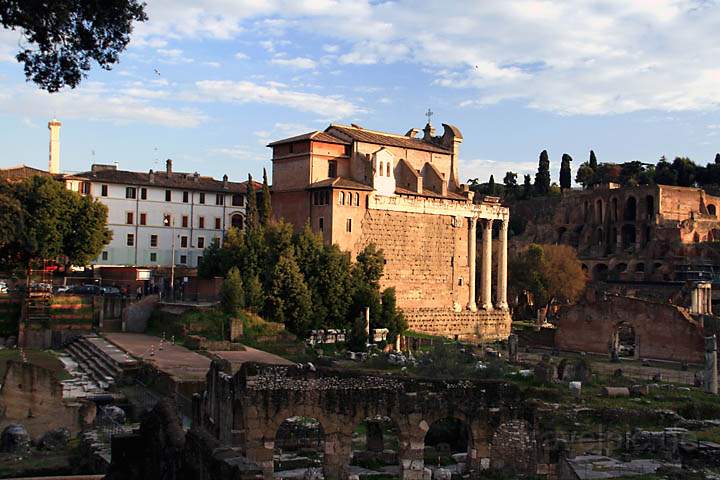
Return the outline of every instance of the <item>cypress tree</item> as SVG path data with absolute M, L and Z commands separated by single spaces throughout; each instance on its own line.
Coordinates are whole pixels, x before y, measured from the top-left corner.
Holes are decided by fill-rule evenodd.
M 491 173 L 490 178 L 488 184 L 488 191 L 489 195 L 495 195 L 495 184 L 494 177 Z
M 715 164 L 720 164 L 720 153 L 716 153 L 716 155 L 714 161 Z
M 589 166 L 594 170 L 592 171 L 597 171 L 598 165 L 598 163 L 595 154 L 593 150 L 590 151 Z
M 545 195 L 549 193 L 550 189 L 550 164 L 548 154 L 546 150 L 543 150 L 540 155 L 539 158 L 538 170 L 535 177 L 535 190 L 538 195 Z
M 259 224 L 257 202 L 256 195 L 251 174 L 248 173 L 246 211 L 246 225 L 248 229 L 253 230 L 257 228 Z
M 263 168 L 263 181 L 261 194 L 260 201 L 258 204 L 259 220 L 261 225 L 266 226 L 272 217 L 271 196 L 267 179 L 267 174 L 265 168 Z
M 289 331 L 302 337 L 306 336 L 311 328 L 311 296 L 304 278 L 292 252 L 288 250 L 278 261 L 274 269 L 269 298 L 270 307 L 273 319 L 278 322 L 284 323 Z
M 560 174 L 560 185 L 561 189 L 570 189 L 572 177 L 570 163 L 572 160 L 571 156 L 567 154 L 563 154 L 562 156 Z

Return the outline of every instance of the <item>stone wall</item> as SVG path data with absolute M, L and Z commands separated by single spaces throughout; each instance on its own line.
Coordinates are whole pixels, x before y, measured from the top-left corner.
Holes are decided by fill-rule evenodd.
M 426 309 L 407 309 L 403 310 L 406 319 L 410 330 L 439 336 L 456 335 L 459 340 L 474 342 L 479 340 L 488 341 L 506 340 L 510 333 L 512 320 L 508 311 L 500 310 L 487 312 L 482 310 L 475 312 L 465 310 L 458 312 L 448 309 L 444 310 L 428 308 Z
M 123 311 L 122 315 L 123 331 L 137 333 L 144 333 L 147 328 L 147 323 L 152 313 L 155 309 L 158 303 L 158 295 L 149 295 L 136 302 L 132 303 Z
M 489 466 L 494 469 L 520 474 L 532 475 L 536 473 L 536 456 L 537 446 L 528 422 L 523 420 L 512 420 L 501 425 L 494 434 L 490 447 L 492 462 Z
M 648 301 L 635 298 L 604 295 L 591 291 L 578 304 L 562 307 L 558 313 L 556 323 L 558 327 L 555 338 L 556 346 L 562 350 L 579 351 L 608 354 L 612 340 L 621 325 L 627 325 L 635 331 L 635 357 L 673 361 L 677 362 L 702 363 L 704 358 L 704 338 L 702 325 L 691 317 L 685 309 L 673 305 Z
M 92 424 L 95 414 L 95 408 L 93 403 L 65 402 L 62 397 L 62 387 L 51 371 L 33 364 L 8 361 L 7 370 L 0 391 L 0 430 L 11 423 L 18 423 L 24 425 L 32 437 L 37 437 L 50 430 L 60 427 L 66 427 L 74 434 Z

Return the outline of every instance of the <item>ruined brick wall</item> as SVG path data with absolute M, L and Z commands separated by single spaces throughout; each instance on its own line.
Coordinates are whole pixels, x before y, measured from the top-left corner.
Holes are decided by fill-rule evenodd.
M 536 473 L 536 453 L 537 447 L 529 423 L 524 420 L 513 420 L 501 424 L 495 432 L 490 447 L 492 461 L 490 467 L 494 469 L 501 470 L 511 473 L 532 475 Z
M 508 312 L 499 310 L 488 312 L 480 310 L 475 313 L 465 309 L 459 312 L 429 308 L 424 309 L 407 309 L 403 310 L 406 319 L 410 330 L 440 336 L 457 336 L 458 340 L 474 342 L 480 339 L 484 341 L 501 341 L 507 339 L 511 332 L 511 318 Z
M 590 352 L 604 354 L 609 353 L 609 346 L 620 324 L 626 324 L 632 327 L 635 333 L 637 357 L 681 362 L 702 363 L 704 356 L 704 341 L 703 330 L 700 324 L 691 318 L 685 310 L 673 305 L 652 302 L 626 297 L 607 296 L 607 298 L 589 298 L 575 305 L 563 307 L 559 312 L 557 317 L 556 346 L 562 350 Z

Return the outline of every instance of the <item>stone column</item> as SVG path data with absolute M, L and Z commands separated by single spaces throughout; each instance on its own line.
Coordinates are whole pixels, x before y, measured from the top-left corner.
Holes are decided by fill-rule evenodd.
M 717 356 L 717 347 L 716 336 L 705 337 L 705 361 L 706 365 L 705 372 L 705 390 L 707 393 L 718 394 L 718 379 Z
M 698 314 L 699 310 L 698 306 L 699 288 L 695 285 L 691 291 L 691 313 Z
M 493 310 L 492 301 L 492 294 L 491 290 L 492 280 L 492 220 L 486 218 L 483 222 L 483 237 L 482 252 L 483 256 L 482 269 L 482 283 L 481 288 L 482 304 L 482 308 L 488 311 Z
M 498 252 L 497 281 L 496 289 L 496 308 L 503 310 L 508 310 L 507 295 L 507 273 L 508 221 L 504 220 L 501 224 L 499 239 Z
M 476 257 L 477 253 L 476 246 L 476 225 L 477 219 L 473 217 L 469 218 L 468 245 L 468 253 L 469 275 L 468 281 L 469 295 L 467 307 L 469 311 L 477 311 L 476 300 L 476 288 L 475 284 L 476 272 Z
M 324 464 L 323 467 L 324 478 L 328 480 L 339 480 L 347 478 L 346 466 L 349 465 L 352 454 L 352 436 L 341 432 L 331 434 L 326 434 L 325 439 Z

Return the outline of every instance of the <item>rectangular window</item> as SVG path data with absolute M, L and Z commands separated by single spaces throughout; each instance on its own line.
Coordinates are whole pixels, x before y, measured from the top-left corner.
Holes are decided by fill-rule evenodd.
M 80 193 L 87 195 L 91 194 L 91 183 L 89 182 L 81 182 L 79 186 Z
M 132 212 L 126 212 L 126 224 L 128 224 L 132 225 L 134 222 L 134 213 Z
M 189 192 L 185 191 L 183 191 L 183 203 L 188 203 L 189 201 Z
M 145 213 L 140 213 L 140 225 L 146 225 L 147 223 L 147 214 Z
M 172 218 L 170 214 L 164 214 L 163 217 L 163 225 L 167 227 L 173 226 L 172 225 Z
M 150 261 L 153 262 L 157 262 L 157 253 L 155 252 L 151 252 L 150 255 Z
M 216 217 L 215 220 L 215 229 L 221 229 L 221 219 Z
M 224 203 L 224 194 L 216 194 L 216 199 L 215 204 L 218 205 L 223 205 Z
M 185 255 L 180 255 L 180 264 L 186 264 L 187 262 L 187 256 Z
M 157 247 L 158 245 L 158 235 L 154 234 L 150 236 L 150 247 Z
M 108 185 L 104 184 L 102 185 L 101 186 L 101 196 L 106 197 L 108 196 Z
M 198 256 L 197 258 L 198 266 L 200 266 L 202 262 L 203 258 L 203 256 Z
M 243 206 L 244 204 L 244 198 L 242 194 L 233 194 L 232 197 L 232 206 Z
M 134 234 L 127 234 L 126 243 L 127 246 L 134 246 Z
M 188 237 L 186 236 L 181 236 L 181 248 L 187 248 L 188 242 Z
M 135 187 L 126 187 L 126 198 L 129 199 L 135 199 L 136 197 L 136 191 Z
M 172 197 L 172 193 L 171 190 L 165 190 L 165 201 L 171 201 Z
M 203 192 L 202 191 L 199 195 L 199 203 L 201 204 L 205 204 L 205 193 Z
M 141 188 L 141 198 L 142 200 L 146 200 L 147 198 L 147 188 Z
M 352 219 L 348 218 L 346 222 L 346 231 L 348 232 L 352 232 Z
M 197 242 L 197 248 L 204 248 L 205 246 L 204 237 L 198 237 Z
M 323 217 L 319 217 L 319 231 L 323 232 L 324 230 L 324 219 Z
M 351 152 L 351 145 L 345 145 L 344 148 L 345 152 L 344 152 L 346 156 L 350 156 Z
M 205 218 L 202 216 L 201 215 L 198 219 L 198 223 L 200 229 L 205 228 Z
M 290 143 L 289 146 L 289 153 L 294 153 L 294 143 Z
M 333 178 L 337 177 L 337 162 L 332 160 L 328 162 L 328 176 L 329 178 Z
M 187 228 L 188 226 L 188 217 L 187 215 L 183 215 L 182 218 L 182 226 L 183 228 Z
M 102 257 L 101 257 L 104 261 L 108 260 L 108 253 L 107 251 L 103 251 L 102 253 Z

